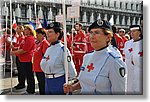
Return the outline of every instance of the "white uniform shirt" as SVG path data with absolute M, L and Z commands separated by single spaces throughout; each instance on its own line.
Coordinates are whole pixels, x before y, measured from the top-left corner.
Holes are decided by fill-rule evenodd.
M 110 45 L 108 46 L 111 51 L 116 53 L 116 55 L 117 53 L 119 57 L 120 55 L 120 57 L 123 61 L 123 58 L 120 52 L 117 48 L 112 46 L 113 45 Z
M 139 40 L 139 41 L 133 43 L 133 54 L 132 58 L 133 56 L 132 60 L 133 58 L 134 68 L 133 66 L 134 70 L 134 74 L 133 72 L 134 78 L 133 83 L 134 81 L 133 87 L 134 85 L 134 93 L 137 94 L 141 94 L 142 92 L 142 74 L 143 66 L 142 68 L 143 64 L 143 51 L 142 44 L 143 40 Z
M 133 83 L 132 85 L 134 77 L 133 75 L 134 71 L 132 58 L 133 48 L 133 39 L 128 41 L 125 43 L 125 44 L 123 52 L 125 56 L 125 62 L 127 66 L 128 71 L 127 80 L 127 93 L 129 94 L 133 92 L 134 88 Z
M 48 48 L 47 49 L 42 60 L 41 61 L 40 65 L 42 70 L 43 70 L 44 73 L 50 74 L 54 73 L 52 74 L 58 75 L 65 74 L 64 61 L 64 45 L 61 43 L 57 43 L 59 44 L 52 45 Z M 72 57 L 70 62 L 68 62 L 68 73 L 70 78 L 74 78 L 76 76 L 76 72 L 74 62 L 73 64 Z M 67 48 L 67 52 L 70 57 L 71 55 L 68 49 Z
M 125 94 L 126 88 L 126 66 L 124 62 L 118 56 L 118 54 L 114 53 L 108 47 L 104 49 L 99 51 L 95 51 L 92 53 L 86 54 L 84 57 L 83 62 L 80 73 L 78 78 L 80 82 L 81 88 L 81 93 L 84 94 Z
M 128 73 L 127 78 L 127 94 L 141 94 L 142 90 L 142 68 L 143 62 L 142 64 L 143 59 L 143 55 L 142 42 L 144 40 L 138 40 L 140 41 L 133 42 L 133 40 L 129 40 L 131 41 L 126 42 L 124 50 L 126 64 L 127 64 Z

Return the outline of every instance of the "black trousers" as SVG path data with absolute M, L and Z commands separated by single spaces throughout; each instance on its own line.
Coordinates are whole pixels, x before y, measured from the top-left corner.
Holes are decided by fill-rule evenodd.
M 26 79 L 27 79 L 27 90 L 25 90 L 29 93 L 35 93 L 35 82 L 34 75 L 32 69 L 32 62 L 21 62 L 21 66 L 23 73 L 24 74 Z
M 40 95 L 45 95 L 45 76 L 44 72 L 36 72 L 36 75 L 38 82 L 39 91 Z
M 20 63 L 18 56 L 16 56 L 16 64 L 18 72 L 18 86 L 23 87 L 25 87 L 25 76 L 21 67 L 21 63 L 20 65 L 21 61 Z

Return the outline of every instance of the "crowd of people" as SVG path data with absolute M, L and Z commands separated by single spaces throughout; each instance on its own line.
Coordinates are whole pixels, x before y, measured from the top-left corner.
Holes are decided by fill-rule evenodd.
M 81 23 L 76 23 L 73 29 L 70 30 L 67 34 L 67 49 L 64 49 L 64 38 L 63 25 L 58 22 L 53 22 L 49 24 L 46 28 L 38 28 L 34 30 L 33 26 L 29 24 L 24 25 L 18 24 L 16 29 L 12 29 L 12 38 L 10 34 L 11 30 L 8 28 L 3 31 L 4 35 L 1 40 L 4 45 L 6 45 L 6 53 L 5 60 L 7 68 L 10 68 L 10 56 L 14 57 L 13 58 L 13 68 L 17 68 L 18 84 L 12 90 L 18 90 L 22 89 L 26 87 L 25 82 L 27 82 L 27 86 L 25 94 L 35 94 L 35 81 L 34 76 L 36 76 L 38 82 L 39 94 L 42 95 L 57 95 L 72 94 L 72 92 L 76 90 L 80 90 L 80 94 L 88 94 L 92 95 L 99 94 L 142 94 L 142 71 L 143 69 L 142 64 L 143 52 L 142 43 L 143 39 L 142 26 L 138 25 L 131 25 L 127 33 L 124 28 L 117 29 L 117 27 L 110 25 L 109 21 L 99 19 L 94 22 L 84 31 Z M 65 75 L 64 50 L 67 50 L 68 72 L 68 78 L 71 83 L 66 83 Z

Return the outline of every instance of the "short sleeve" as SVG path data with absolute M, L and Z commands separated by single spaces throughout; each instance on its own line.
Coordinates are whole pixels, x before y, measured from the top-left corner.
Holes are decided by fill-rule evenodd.
M 112 85 L 111 90 L 112 90 L 112 94 L 125 94 L 126 92 L 126 86 L 127 88 L 126 84 L 127 85 L 126 81 L 127 83 L 127 70 L 126 66 L 124 62 L 118 58 L 117 60 L 116 58 L 112 66 L 113 66 L 115 67 L 111 67 L 109 77 Z

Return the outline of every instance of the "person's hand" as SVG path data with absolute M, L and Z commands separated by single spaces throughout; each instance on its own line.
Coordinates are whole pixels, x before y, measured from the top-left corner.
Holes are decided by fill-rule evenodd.
M 14 51 L 10 51 L 10 55 L 14 55 L 16 53 Z
M 12 45 L 9 46 L 13 49 L 14 49 L 14 46 Z
M 66 84 L 66 82 L 63 86 L 64 93 L 68 94 L 73 91 L 73 89 L 72 85 Z

